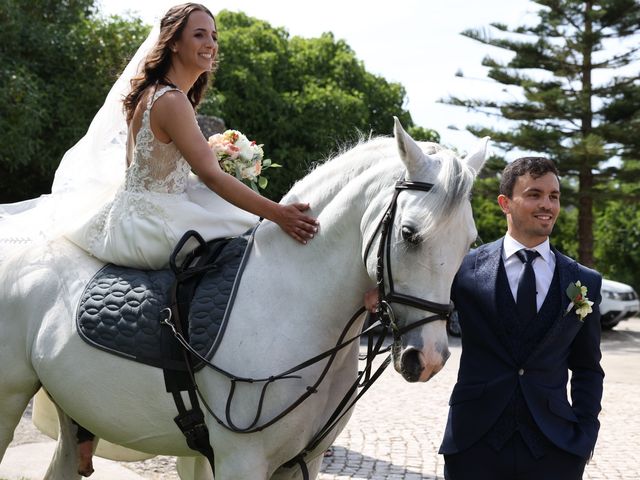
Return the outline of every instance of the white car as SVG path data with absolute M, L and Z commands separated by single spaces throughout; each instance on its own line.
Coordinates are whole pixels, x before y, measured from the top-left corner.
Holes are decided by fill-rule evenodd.
M 603 278 L 601 292 L 602 298 L 600 306 L 602 329 L 611 329 L 617 325 L 620 321 L 633 317 L 640 316 L 640 302 L 638 295 L 632 287 L 626 284 L 606 279 Z
M 609 330 L 615 327 L 620 321 L 628 319 L 632 317 L 640 317 L 640 301 L 638 295 L 633 288 L 629 285 L 603 278 L 601 290 L 601 294 L 602 298 L 600 306 L 601 318 L 601 325 L 603 329 Z M 447 323 L 447 329 L 450 335 L 460 337 L 460 328 L 457 311 L 454 310 L 449 321 Z

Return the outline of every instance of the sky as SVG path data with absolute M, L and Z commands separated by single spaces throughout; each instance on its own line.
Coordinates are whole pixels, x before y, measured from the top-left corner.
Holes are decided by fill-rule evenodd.
M 388 80 L 401 83 L 407 91 L 407 108 L 416 124 L 440 132 L 442 143 L 457 148 L 461 153 L 475 150 L 478 140 L 465 130 L 465 125 L 496 122 L 482 115 L 439 103 L 440 99 L 453 95 L 473 98 L 505 95 L 500 86 L 486 78 L 486 69 L 480 65 L 485 54 L 505 60 L 505 52 L 459 35 L 464 30 L 490 28 L 489 24 L 495 22 L 516 26 L 535 18 L 536 5 L 527 0 L 264 0 L 200 0 L 215 14 L 221 10 L 241 11 L 253 17 L 265 20 L 275 27 L 284 27 L 291 36 L 314 37 L 329 31 L 338 39 L 344 39 L 369 71 Z M 144 19 L 149 24 L 157 23 L 167 9 L 180 1 L 164 0 L 98 0 L 99 10 L 106 14 L 123 14 L 129 12 Z M 462 72 L 462 77 L 455 75 Z

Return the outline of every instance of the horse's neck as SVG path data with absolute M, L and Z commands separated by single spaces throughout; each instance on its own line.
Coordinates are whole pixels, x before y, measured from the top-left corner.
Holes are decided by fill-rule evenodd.
M 331 316 L 335 314 L 342 319 L 346 311 L 351 313 L 362 304 L 363 294 L 371 283 L 364 266 L 362 255 L 363 240 L 361 226 L 366 211 L 366 221 L 371 222 L 379 216 L 385 206 L 378 196 L 397 178 L 402 168 L 399 161 L 393 161 L 395 149 L 388 139 L 379 139 L 360 146 L 344 155 L 320 167 L 292 189 L 292 195 L 299 196 L 298 200 L 311 203 L 311 215 L 317 216 L 320 224 L 320 233 L 305 246 L 298 245 L 284 235 L 275 225 L 268 223 L 260 228 L 256 237 L 256 246 L 260 254 L 252 262 L 252 266 L 265 283 L 273 281 L 274 268 L 288 273 L 278 280 L 279 287 L 287 291 L 296 291 L 300 298 L 304 298 L 304 308 L 311 312 L 321 309 Z

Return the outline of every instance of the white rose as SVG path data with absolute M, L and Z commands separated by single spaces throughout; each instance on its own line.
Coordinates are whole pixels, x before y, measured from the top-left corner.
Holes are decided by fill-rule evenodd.
M 592 306 L 594 302 L 586 300 L 578 309 L 577 307 L 576 312 L 579 317 L 581 321 L 582 320 L 590 313 L 592 313 Z
M 240 158 L 244 159 L 251 160 L 253 156 L 253 149 L 250 141 L 242 134 L 235 143 L 235 146 L 239 148 L 239 154 Z

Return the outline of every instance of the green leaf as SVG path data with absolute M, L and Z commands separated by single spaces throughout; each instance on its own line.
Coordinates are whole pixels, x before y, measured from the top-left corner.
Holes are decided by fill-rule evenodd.
M 262 176 L 258 178 L 258 184 L 261 189 L 265 189 L 267 187 L 268 183 L 268 179 L 265 177 Z
M 573 301 L 581 294 L 581 291 L 579 287 L 574 283 L 570 283 L 566 290 L 566 293 L 569 298 Z

